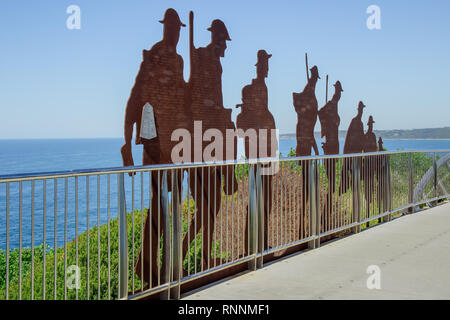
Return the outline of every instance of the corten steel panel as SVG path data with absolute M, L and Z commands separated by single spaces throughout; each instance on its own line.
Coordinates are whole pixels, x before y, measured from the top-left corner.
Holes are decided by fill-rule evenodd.
M 221 59 L 226 57 L 227 41 L 232 41 L 223 21 L 214 19 L 207 30 L 211 32 L 211 41 L 207 46 L 196 48 L 194 43 L 193 12 L 189 15 L 190 78 L 186 83 L 183 76 L 184 62 L 177 49 L 180 33 L 185 26 L 174 9 L 168 9 L 160 22 L 164 25 L 163 38 L 148 50 L 143 50 L 143 59 L 126 107 L 124 132 L 125 142 L 121 149 L 124 167 L 134 165 L 131 151 L 133 130 L 136 126 L 136 144 L 143 144 L 143 165 L 172 163 L 172 149 L 180 142 L 171 140 L 173 131 L 183 129 L 190 134 L 191 154 L 183 156 L 192 162 L 204 161 L 203 154 L 212 141 L 203 141 L 203 133 L 209 129 L 217 129 L 223 136 L 222 157 L 213 153 L 217 161 L 236 159 L 237 153 L 236 135 L 232 135 L 233 143 L 227 144 L 227 130 L 256 130 L 256 157 L 275 157 L 277 148 L 270 131 L 276 129 L 275 120 L 268 108 L 268 91 L 265 81 L 269 71 L 268 61 L 271 56 L 264 49 L 257 52 L 257 76 L 242 91 L 241 111 L 234 124 L 230 109 L 223 106 Z M 189 176 L 189 191 L 196 204 L 196 211 L 183 240 L 182 255 L 186 255 L 189 245 L 201 230 L 209 230 L 203 233 L 203 248 L 201 270 L 217 263 L 210 258 L 215 229 L 215 220 L 222 207 L 222 190 L 227 195 L 233 195 L 239 188 L 233 165 L 220 167 L 194 168 L 186 170 Z M 327 140 L 322 147 L 326 155 L 339 154 L 338 132 L 340 121 L 338 113 L 338 105 L 343 89 L 337 80 L 333 97 L 319 112 L 315 91 L 317 82 L 320 78 L 317 66 L 310 68 L 311 74 L 303 91 L 299 93 L 293 93 L 293 104 L 298 117 L 296 132 L 297 137 L 296 156 L 310 156 L 312 150 L 319 155 L 314 135 L 314 128 L 319 116 L 322 136 Z M 162 183 L 161 178 L 155 171 L 152 175 L 151 184 L 153 194 L 144 229 L 144 244 L 136 264 L 136 273 L 153 287 L 158 285 L 158 279 L 162 279 L 165 266 L 160 271 L 157 264 L 159 236 L 164 234 L 160 187 Z M 357 116 L 352 120 L 345 139 L 344 153 L 355 153 L 377 151 L 376 138 L 372 131 L 373 120 L 369 120 L 369 130 L 365 135 L 361 118 L 364 104 L 360 102 Z M 301 196 L 297 209 L 307 216 L 308 192 L 308 175 L 309 161 L 300 161 L 301 170 L 289 172 L 290 179 L 295 182 L 298 176 L 302 177 L 298 189 Z M 333 198 L 336 187 L 336 160 L 326 160 L 325 167 L 328 182 L 327 198 L 321 211 L 330 218 Z M 268 225 L 272 207 L 272 198 L 277 199 L 272 189 L 279 174 L 275 172 L 263 177 L 264 217 L 264 226 Z M 148 103 L 152 106 L 157 136 L 151 140 L 140 137 L 143 106 Z M 351 170 L 351 160 L 345 158 L 341 174 L 339 194 L 345 193 L 350 184 Z M 375 173 L 369 170 L 370 182 L 365 193 L 368 204 L 372 198 Z M 167 170 L 167 184 L 169 193 L 175 187 L 181 190 L 184 171 L 175 186 L 171 186 L 171 170 Z M 194 141 L 195 125 L 201 122 L 201 141 L 197 147 Z M 250 140 L 244 139 L 246 158 L 252 158 Z M 305 219 L 298 219 L 298 235 L 304 228 Z M 269 248 L 268 231 L 264 239 L 264 249 Z M 259 136 L 259 129 L 267 129 L 267 135 Z M 141 258 L 144 262 L 144 274 L 141 274 Z M 378 163 L 375 158 L 365 160 Z M 227 150 L 227 145 L 232 145 L 232 150 Z M 363 166 L 369 168 L 369 164 L 364 162 Z M 259 146 L 265 146 L 265 153 Z
M 326 102 L 325 106 L 318 111 L 319 120 L 321 125 L 321 137 L 325 139 L 325 143 L 322 143 L 322 147 L 324 151 L 324 154 L 328 155 L 339 154 L 339 140 L 338 135 L 340 122 L 340 118 L 338 112 L 338 104 L 343 90 L 340 81 L 338 81 L 334 84 L 335 92 L 331 100 Z M 336 159 L 329 159 L 324 160 L 327 179 L 328 179 L 328 188 L 326 200 L 325 199 L 322 214 L 322 222 L 330 221 L 334 219 L 332 210 L 335 205 L 333 202 L 333 197 L 336 187 Z M 324 223 L 322 223 L 322 227 L 323 229 Z
M 176 143 L 170 139 L 175 129 L 185 129 L 193 135 L 195 121 L 202 121 L 202 130 L 217 129 L 226 137 L 226 129 L 236 129 L 231 117 L 231 109 L 224 108 L 222 93 L 222 69 L 220 59 L 225 56 L 226 42 L 231 40 L 224 23 L 220 20 L 214 20 L 208 29 L 211 33 L 211 42 L 207 47 L 195 48 L 193 41 L 193 16 L 191 12 L 191 34 L 190 49 L 191 74 L 188 84 L 183 79 L 183 59 L 176 51 L 181 28 L 185 26 L 181 21 L 176 11 L 169 8 L 160 22 L 164 25 L 163 39 L 148 50 L 143 50 L 143 60 L 128 102 L 125 117 L 125 144 L 121 149 L 124 166 L 134 165 L 131 150 L 133 126 L 137 129 L 135 144 L 144 144 L 143 165 L 171 163 L 171 152 Z M 203 227 L 204 231 L 208 225 L 209 234 L 204 233 L 204 243 L 208 241 L 210 246 L 204 246 L 204 267 L 207 263 L 207 248 L 211 248 L 212 235 L 215 226 L 211 222 L 220 207 L 221 192 L 213 192 L 222 188 L 222 174 L 224 173 L 224 191 L 228 194 L 233 194 L 237 189 L 237 181 L 233 179 L 234 167 L 230 166 L 225 172 L 217 173 L 215 167 L 204 170 L 193 169 L 189 171 L 191 177 L 196 176 L 196 179 L 191 179 L 191 190 L 197 190 L 197 193 L 192 195 L 196 202 L 203 204 L 201 210 L 197 210 L 196 220 L 200 220 L 199 213 L 207 214 L 203 225 L 197 223 L 197 230 L 193 230 L 193 224 L 190 225 L 192 238 Z M 158 227 L 159 202 L 158 187 L 162 183 L 154 173 L 152 179 L 152 188 L 155 192 L 152 198 L 152 236 L 149 235 L 150 223 L 149 214 L 146 222 L 144 238 L 144 270 L 150 270 L 149 264 L 152 263 L 152 286 L 157 285 L 160 277 L 157 262 L 157 236 L 163 233 L 162 224 Z M 154 109 L 157 137 L 152 139 L 140 138 L 142 107 L 149 102 Z M 141 275 L 140 262 L 142 251 L 135 267 L 137 274 L 144 277 L 145 282 L 150 282 L 150 273 Z M 170 174 L 168 177 L 169 191 L 172 190 Z M 230 157 L 236 159 L 236 147 Z M 186 249 L 188 239 L 184 239 L 183 249 Z M 206 148 L 207 142 L 203 142 L 201 152 Z M 212 205 L 211 196 L 215 198 L 215 206 Z M 153 250 L 147 249 L 151 240 Z M 191 155 L 191 161 L 197 160 Z M 224 148 L 223 155 L 228 155 Z
M 272 141 L 271 130 L 276 130 L 275 120 L 268 107 L 268 90 L 264 79 L 268 76 L 269 66 L 269 59 L 272 55 L 263 50 L 259 50 L 257 54 L 257 62 L 256 64 L 257 74 L 256 78 L 252 80 L 251 84 L 245 86 L 242 90 L 242 104 L 235 106 L 241 108 L 241 112 L 237 116 L 236 124 L 237 128 L 247 132 L 253 128 L 257 138 L 253 141 L 248 136 L 244 137 L 245 155 L 247 159 L 272 157 L 276 157 L 277 141 Z M 271 211 L 272 205 L 272 174 L 265 174 L 262 180 L 264 211 L 264 226 L 268 226 L 268 217 Z M 268 232 L 264 232 L 264 249 L 268 249 Z M 248 234 L 246 231 L 245 236 L 245 244 L 248 240 Z M 247 213 L 245 228 L 247 230 L 248 218 Z M 265 145 L 265 151 L 259 148 Z M 261 132 L 259 130 L 267 130 Z M 252 153 L 250 148 L 253 148 Z

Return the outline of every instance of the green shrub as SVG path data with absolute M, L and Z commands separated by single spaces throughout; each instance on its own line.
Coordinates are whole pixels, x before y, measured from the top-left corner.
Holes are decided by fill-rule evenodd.
M 43 244 L 34 248 L 33 300 L 42 300 L 44 296 L 44 273 L 45 275 L 45 299 L 55 299 L 55 284 L 54 280 L 55 270 L 55 253 L 56 255 L 56 299 L 83 299 L 118 299 L 118 218 L 110 220 L 109 246 L 110 250 L 108 256 L 108 224 L 100 226 L 100 230 L 95 226 L 90 229 L 89 233 L 85 232 L 79 235 L 76 243 L 75 238 L 67 244 L 67 256 L 64 247 L 58 247 L 56 251 L 48 246 L 44 249 Z M 136 290 L 140 290 L 142 284 L 140 279 L 135 273 L 133 282 L 133 270 L 140 252 L 141 242 L 141 229 L 145 221 L 148 210 L 146 208 L 143 214 L 138 210 L 127 214 L 128 232 L 129 278 L 129 291 Z M 9 250 L 9 299 L 19 299 L 19 248 Z M 22 299 L 27 300 L 31 299 L 31 280 L 32 252 L 31 248 L 22 248 Z M 80 269 L 80 286 L 79 290 L 64 288 L 65 280 L 65 266 L 77 265 Z M 196 244 L 192 241 L 190 252 L 190 272 L 193 273 L 195 268 L 194 260 L 198 271 L 201 267 L 201 232 L 196 237 Z M 6 250 L 0 250 L 0 300 L 6 299 Z M 188 212 L 193 219 L 195 204 L 193 199 L 185 199 L 183 203 L 183 236 L 187 229 L 187 220 Z M 229 253 L 220 253 L 220 242 L 213 242 L 216 256 L 226 259 Z M 183 266 L 187 271 L 187 255 L 184 260 Z M 100 232 L 100 249 L 98 245 L 98 232 Z M 98 266 L 100 266 L 100 281 L 98 277 Z M 88 251 L 89 253 L 89 273 L 88 272 Z M 89 274 L 89 287 L 86 281 Z M 162 255 L 162 246 L 160 252 L 160 259 Z M 89 236 L 89 251 L 88 248 L 88 234 Z M 194 252 L 195 246 L 198 250 Z M 161 245 L 163 239 L 161 235 Z M 144 287 L 148 284 L 144 282 Z

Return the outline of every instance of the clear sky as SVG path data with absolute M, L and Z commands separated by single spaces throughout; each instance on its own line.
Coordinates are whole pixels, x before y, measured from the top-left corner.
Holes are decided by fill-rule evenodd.
M 317 86 L 316 93 L 320 107 L 325 102 L 325 74 L 330 76 L 329 97 L 334 91 L 331 84 L 340 79 L 344 90 L 340 104 L 341 129 L 345 130 L 356 113 L 358 100 L 363 100 L 367 107 L 363 119 L 366 124 L 369 115 L 374 115 L 376 129 L 405 129 L 450 126 L 450 19 L 450 1 L 446 0 L 368 0 L 338 0 L 228 1 L 70 0 L 38 1 L 2 0 L 0 14 L 0 139 L 31 138 L 75 138 L 122 137 L 125 107 L 142 58 L 142 49 L 148 49 L 162 38 L 162 24 L 158 23 L 167 8 L 172 7 L 177 10 L 183 22 L 188 24 L 189 9 L 195 12 L 195 46 L 207 46 L 211 35 L 206 29 L 214 18 L 224 20 L 232 39 L 222 60 L 224 106 L 230 108 L 241 102 L 241 89 L 254 78 L 257 49 L 264 49 L 272 55 L 267 83 L 269 94 L 269 106 L 281 133 L 294 133 L 297 119 L 292 103 L 292 92 L 302 92 L 306 82 L 304 52 L 308 52 L 310 66 L 317 64 L 321 78 Z M 74 4 L 81 8 L 81 30 L 70 30 L 66 27 L 67 7 Z M 368 30 L 366 8 L 374 4 L 381 8 L 381 30 Z M 184 59 L 186 81 L 189 75 L 188 28 L 183 27 L 178 48 Z

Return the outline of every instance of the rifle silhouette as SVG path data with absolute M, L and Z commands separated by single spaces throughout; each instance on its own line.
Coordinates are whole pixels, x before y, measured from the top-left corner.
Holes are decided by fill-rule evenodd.
M 305 55 L 305 59 L 306 69 L 307 81 L 309 82 L 310 79 L 309 74 L 308 57 L 306 52 Z M 312 138 L 313 144 L 313 148 L 316 155 L 319 155 L 319 153 L 317 145 L 313 134 Z
M 305 58 L 306 70 L 307 80 L 308 82 L 310 78 L 309 75 L 308 59 L 307 53 L 305 53 Z
M 190 46 L 189 44 L 190 56 L 190 67 L 191 73 L 192 75 L 193 65 L 193 53 L 195 48 L 194 43 L 194 29 L 193 31 L 194 25 L 193 27 L 194 21 L 194 15 L 193 11 L 190 11 L 189 14 L 189 40 Z

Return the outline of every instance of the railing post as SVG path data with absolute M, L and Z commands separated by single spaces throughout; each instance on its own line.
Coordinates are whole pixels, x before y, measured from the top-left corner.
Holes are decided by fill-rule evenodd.
M 360 232 L 361 228 L 360 222 L 361 220 L 361 192 L 360 183 L 361 178 L 360 174 L 361 166 L 361 157 L 354 157 L 351 161 L 352 171 L 351 169 L 352 175 L 352 204 L 353 222 L 357 222 L 359 224 L 353 228 L 351 232 L 356 233 Z
M 258 233 L 257 252 L 261 255 L 257 258 L 256 265 L 257 268 L 262 268 L 263 266 L 264 239 L 264 199 L 262 182 L 261 171 L 261 165 L 257 163 L 256 178 L 256 190 L 257 212 L 258 217 L 257 220 L 257 225 Z
M 408 160 L 409 180 L 409 186 L 408 201 L 408 205 L 411 205 L 408 210 L 409 213 L 414 213 L 415 211 L 414 206 L 412 205 L 414 201 L 413 198 L 414 185 L 413 176 L 412 154 L 410 151 Z
M 168 193 L 167 174 L 167 170 L 164 170 L 163 172 L 161 188 L 161 195 L 159 200 L 162 213 L 163 221 L 163 245 L 162 272 L 162 284 L 168 284 L 168 289 L 160 293 L 160 298 L 163 300 L 170 299 L 170 282 L 171 260 L 171 252 L 170 229 L 170 216 L 168 206 Z
M 182 228 L 181 220 L 180 203 L 180 191 L 178 188 L 178 170 L 174 169 L 176 170 L 172 170 L 171 179 L 172 187 L 171 198 L 171 202 L 172 230 L 173 228 L 172 237 L 173 259 L 173 274 L 173 281 L 177 281 L 177 285 L 172 288 L 171 295 L 173 299 L 180 300 L 180 284 L 182 268 L 182 252 L 181 248 Z
M 309 192 L 310 214 L 310 232 L 311 236 L 317 236 L 317 239 L 312 240 L 308 243 L 308 247 L 312 249 L 320 247 L 320 212 L 318 204 L 318 183 L 317 160 L 308 160 L 310 165 L 308 174 L 309 176 L 309 186 L 308 184 Z
M 385 169 L 383 174 L 384 176 L 384 180 L 385 182 L 383 188 L 383 210 L 386 212 L 391 212 L 392 210 L 392 186 L 390 170 L 390 155 L 386 155 L 384 158 L 384 163 L 383 165 Z M 383 218 L 383 222 L 388 222 L 392 220 L 392 215 L 390 214 Z
M 118 173 L 119 195 L 119 206 L 118 210 L 119 222 L 119 299 L 128 299 L 128 241 L 127 222 L 126 203 L 124 181 L 124 173 Z
M 438 194 L 437 190 L 438 184 L 437 164 L 436 157 L 436 152 L 434 152 L 433 161 L 434 180 L 434 198 L 437 198 Z M 437 206 L 437 200 L 436 200 L 434 201 L 433 202 L 433 206 Z
M 258 226 L 258 210 L 256 190 L 255 174 L 254 165 L 249 165 L 248 180 L 249 180 L 248 185 L 248 236 L 249 256 L 254 255 L 254 259 L 250 260 L 248 264 L 248 269 L 254 271 L 257 267 L 257 263 L 256 259 L 257 253 Z

